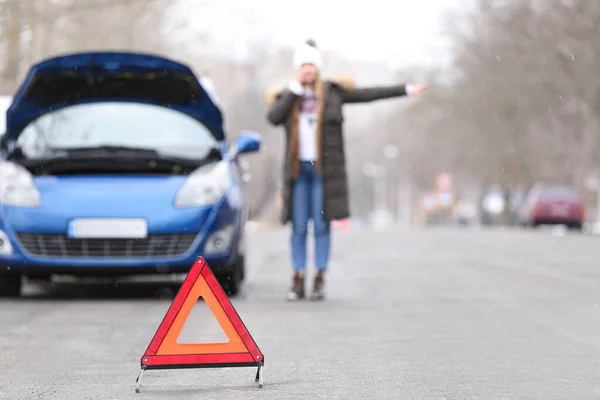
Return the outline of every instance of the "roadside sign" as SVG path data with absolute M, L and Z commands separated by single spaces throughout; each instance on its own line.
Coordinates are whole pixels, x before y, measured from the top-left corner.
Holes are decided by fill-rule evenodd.
M 436 181 L 436 185 L 438 190 L 443 191 L 448 191 L 452 188 L 453 184 L 453 180 L 451 175 L 445 172 L 438 175 Z
M 449 191 L 444 191 L 439 193 L 439 199 L 442 206 L 442 207 L 446 208 L 451 206 L 453 202 L 454 198 L 453 193 Z

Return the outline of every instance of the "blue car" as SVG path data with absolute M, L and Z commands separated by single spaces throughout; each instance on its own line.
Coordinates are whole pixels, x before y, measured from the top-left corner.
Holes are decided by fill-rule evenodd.
M 200 79 L 185 65 L 158 56 L 119 52 L 73 54 L 49 59 L 33 66 L 17 91 L 6 113 L 6 132 L 1 141 L 2 157 L 0 164 L 0 297 L 20 297 L 23 278 L 48 279 L 55 275 L 106 277 L 153 274 L 187 273 L 199 255 L 205 258 L 226 292 L 235 296 L 244 278 L 244 228 L 247 212 L 243 173 L 238 162 L 239 154 L 260 151 L 261 137 L 253 132 L 242 133 L 235 144 L 228 146 L 222 113 L 209 81 Z

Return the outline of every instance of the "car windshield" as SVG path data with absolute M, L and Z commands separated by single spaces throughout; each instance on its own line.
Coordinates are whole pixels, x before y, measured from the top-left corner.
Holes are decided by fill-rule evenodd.
M 547 187 L 542 189 L 539 196 L 541 200 L 566 200 L 577 201 L 579 200 L 579 196 L 575 189 L 568 187 L 562 187 L 559 186 L 555 187 Z
M 149 104 L 117 102 L 103 102 L 70 106 L 41 116 L 26 126 L 17 140 L 17 145 L 27 158 L 37 158 L 51 155 L 57 149 L 71 149 L 110 146 L 154 150 L 164 155 L 193 159 L 204 159 L 219 144 L 209 129 L 200 122 L 178 111 L 163 107 Z

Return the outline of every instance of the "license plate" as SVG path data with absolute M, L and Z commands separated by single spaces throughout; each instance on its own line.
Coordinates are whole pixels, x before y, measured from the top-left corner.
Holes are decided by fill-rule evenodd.
M 551 212 L 553 216 L 560 217 L 564 217 L 568 216 L 568 208 L 565 206 L 556 206 L 554 207 L 553 207 Z
M 133 239 L 146 238 L 148 233 L 147 230 L 147 221 L 144 219 L 76 219 L 70 222 L 68 229 L 68 236 L 74 238 L 100 238 L 109 239 L 116 238 Z

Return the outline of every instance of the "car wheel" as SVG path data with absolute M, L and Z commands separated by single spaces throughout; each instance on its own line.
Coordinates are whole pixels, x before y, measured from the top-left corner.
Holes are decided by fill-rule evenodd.
M 244 281 L 245 277 L 245 259 L 244 255 L 240 255 L 238 259 L 239 264 L 238 268 L 240 268 L 240 281 Z
M 574 223 L 576 224 L 571 224 L 567 227 L 571 230 L 580 232 L 584 229 L 582 229 L 582 224 L 578 223 Z
M 239 293 L 244 274 L 244 257 L 239 255 L 236 260 L 226 272 L 221 272 L 216 275 L 217 279 L 223 288 L 225 292 L 228 296 L 235 296 Z
M 22 279 L 20 275 L 0 275 L 0 297 L 19 297 L 21 294 L 22 283 Z

